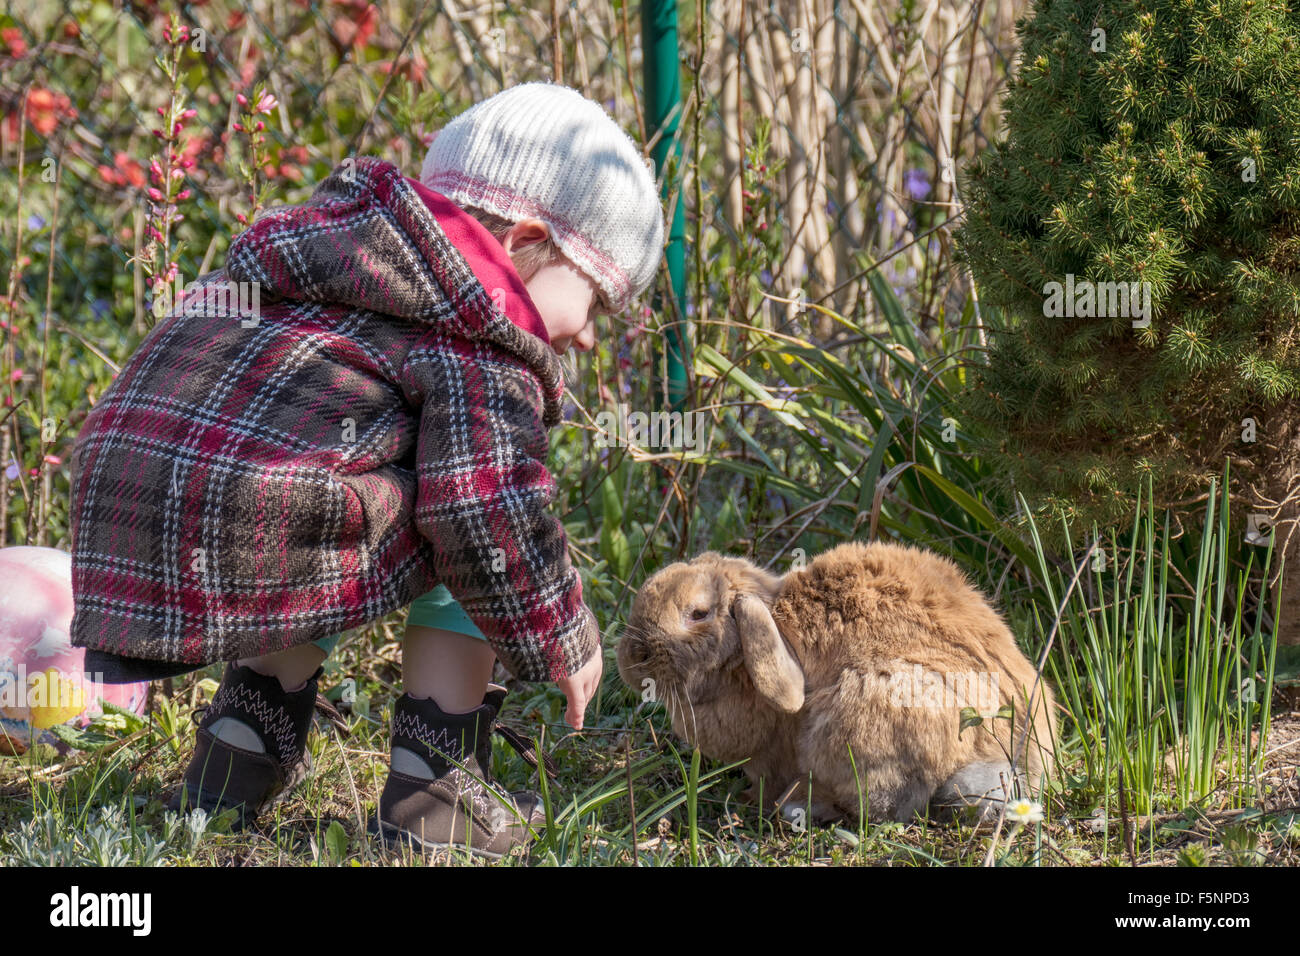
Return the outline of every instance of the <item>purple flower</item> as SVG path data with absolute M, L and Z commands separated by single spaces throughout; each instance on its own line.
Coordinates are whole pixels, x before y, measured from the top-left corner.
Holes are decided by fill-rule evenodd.
M 930 194 L 931 187 L 928 179 L 923 171 L 919 169 L 911 169 L 904 174 L 904 189 L 913 200 L 923 199 Z
M 15 460 L 12 458 L 10 464 L 6 467 L 5 474 L 9 480 L 17 480 L 19 473 L 19 468 Z
M 110 312 L 109 303 L 106 299 L 100 298 L 96 298 L 91 304 L 92 313 L 96 319 L 104 318 Z
M 882 203 L 877 203 L 877 213 L 880 221 L 888 231 L 893 231 L 897 228 L 898 222 L 898 218 L 897 214 L 893 208 L 889 208 L 882 211 Z
M 694 303 L 687 303 L 685 312 L 688 316 L 692 316 L 695 314 L 696 310 Z
M 828 199 L 826 206 L 826 211 L 828 215 L 835 216 L 839 208 L 834 199 Z
M 32 231 L 38 230 L 44 227 L 45 221 L 42 217 L 36 214 L 31 214 L 27 221 L 27 228 Z
M 770 286 L 773 278 L 771 271 L 765 267 L 760 273 L 760 281 L 765 285 Z

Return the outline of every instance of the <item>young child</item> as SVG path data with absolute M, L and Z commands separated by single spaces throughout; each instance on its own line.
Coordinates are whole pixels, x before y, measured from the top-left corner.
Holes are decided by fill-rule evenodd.
M 593 348 L 595 313 L 621 311 L 652 282 L 662 252 L 664 224 L 656 183 L 639 150 L 599 104 L 560 84 L 528 83 L 504 91 L 463 112 L 434 136 L 417 183 L 377 158 L 345 159 L 303 205 L 273 208 L 231 242 L 224 270 L 202 277 L 151 331 L 88 415 L 72 453 L 73 644 L 87 649 L 85 670 L 110 682 L 161 678 L 228 660 L 222 682 L 197 731 L 195 752 L 171 807 L 240 808 L 240 826 L 285 794 L 312 769 L 306 742 L 324 659 L 340 634 L 411 604 L 403 648 L 403 694 L 394 704 L 390 774 L 368 829 L 384 838 L 431 846 L 459 844 L 493 857 L 526 840 L 541 820 L 536 793 L 502 794 L 490 778 L 491 734 L 506 691 L 489 683 L 494 659 L 523 681 L 554 681 L 567 697 L 566 720 L 578 730 L 602 674 L 601 640 L 558 520 L 547 512 L 556 488 L 546 468 L 547 430 L 561 421 L 562 353 Z

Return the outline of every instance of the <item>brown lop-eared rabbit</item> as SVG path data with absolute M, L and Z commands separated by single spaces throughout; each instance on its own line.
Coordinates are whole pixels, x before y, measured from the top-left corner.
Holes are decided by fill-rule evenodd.
M 809 806 L 815 822 L 857 817 L 864 803 L 869 820 L 912 820 L 916 812 L 947 816 L 966 805 L 986 819 L 1007 799 L 1036 791 L 1051 767 L 1056 707 L 1052 693 L 1017 646 L 1009 628 L 953 561 L 933 553 L 900 544 L 848 542 L 820 555 L 803 568 L 777 577 L 742 559 L 706 552 L 689 562 L 670 565 L 651 576 L 639 590 L 617 650 L 618 670 L 627 686 L 665 703 L 675 732 L 710 758 L 726 761 L 745 759 L 751 799 L 761 790 L 766 800 L 781 798 L 787 816 Z M 1004 716 L 960 730 L 963 706 L 987 715 L 1010 704 L 1015 724 Z M 1009 759 L 1020 745 L 1019 773 L 1013 775 Z

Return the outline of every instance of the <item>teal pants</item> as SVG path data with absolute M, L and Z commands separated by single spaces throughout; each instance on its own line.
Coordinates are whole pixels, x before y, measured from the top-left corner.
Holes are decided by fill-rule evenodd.
M 450 631 L 484 640 L 486 638 L 444 586 L 439 585 L 431 591 L 419 597 L 410 605 L 408 625 L 422 626 Z M 339 634 L 313 641 L 329 656 L 343 635 Z

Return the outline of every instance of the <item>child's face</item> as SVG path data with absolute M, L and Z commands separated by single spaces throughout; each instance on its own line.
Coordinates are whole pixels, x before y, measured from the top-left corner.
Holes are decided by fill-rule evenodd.
M 553 350 L 562 356 L 572 346 L 581 351 L 589 351 L 595 345 L 594 320 L 596 315 L 604 311 L 599 288 L 588 276 L 579 270 L 566 258 L 562 258 L 538 270 L 525 284 L 530 296 L 538 309 L 548 333 Z M 539 219 L 525 219 L 515 224 L 503 238 L 502 243 L 508 253 L 534 242 L 543 240 L 548 237 L 547 226 Z

